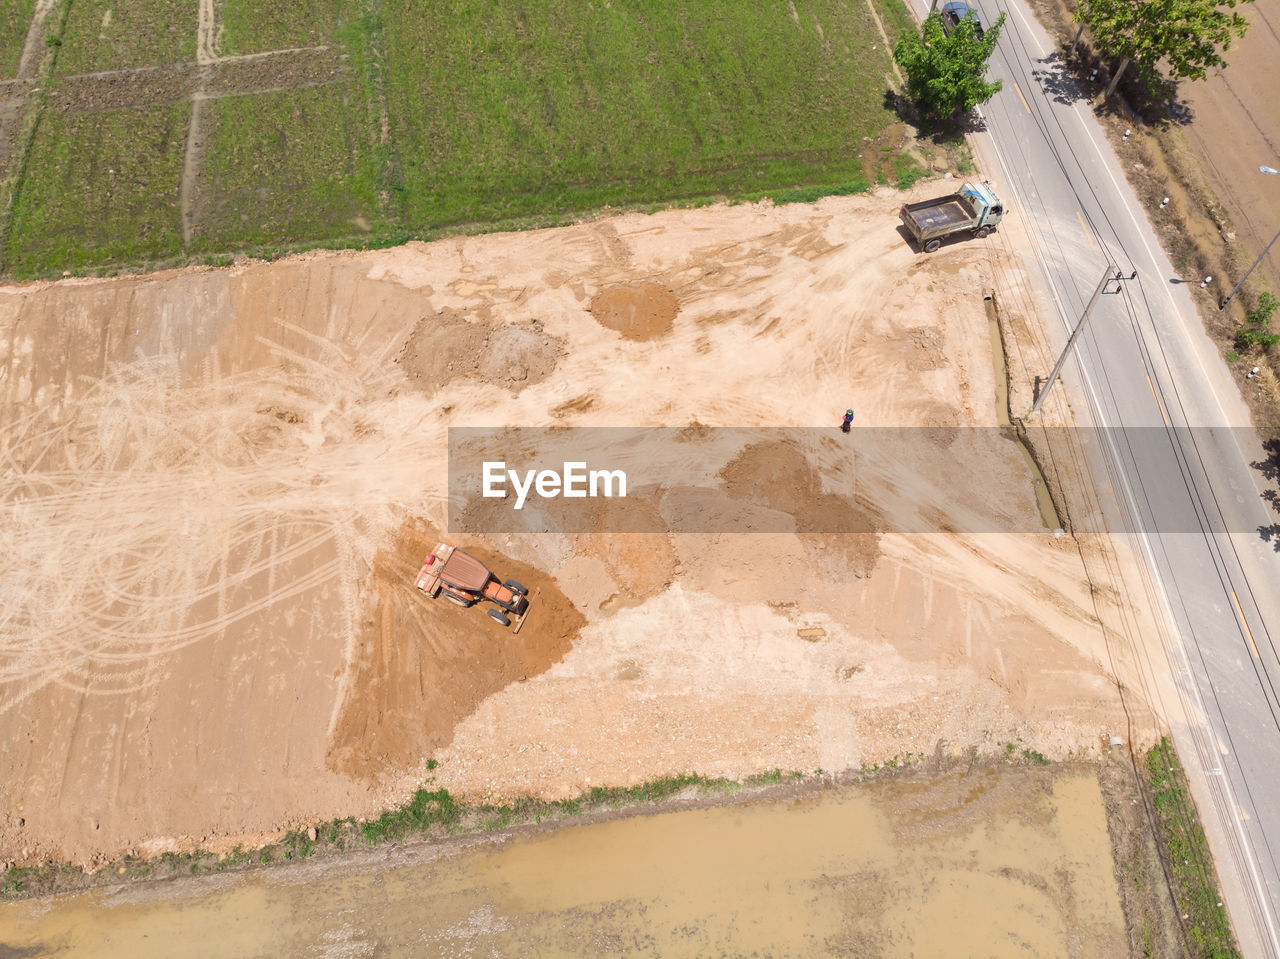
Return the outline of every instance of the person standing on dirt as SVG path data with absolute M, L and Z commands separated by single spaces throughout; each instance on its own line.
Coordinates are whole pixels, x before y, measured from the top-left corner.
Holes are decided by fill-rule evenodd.
M 842 432 L 847 433 L 851 432 L 851 424 L 854 417 L 854 413 L 852 409 L 848 409 L 845 413 L 841 427 Z

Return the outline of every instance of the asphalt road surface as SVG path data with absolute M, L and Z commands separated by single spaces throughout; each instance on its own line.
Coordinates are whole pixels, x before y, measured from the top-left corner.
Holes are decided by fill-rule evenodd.
M 1173 722 L 1174 739 L 1190 774 L 1244 955 L 1280 958 L 1280 666 L 1272 629 L 1280 630 L 1276 520 L 1262 494 L 1276 482 L 1259 467 L 1266 460 L 1238 392 L 1197 316 L 1191 295 L 1201 278 L 1179 277 L 1154 238 L 1147 214 L 1126 182 L 1120 164 L 1136 162 L 1108 144 L 1085 99 L 1067 76 L 1050 40 L 1023 4 L 976 3 L 986 25 L 1005 10 L 1009 16 L 991 61 L 990 76 L 1004 80 L 1004 90 L 978 111 L 985 130 L 976 137 L 979 160 L 1003 196 L 1026 217 L 1033 243 L 1029 258 L 1055 311 L 1048 335 L 1059 351 L 1105 275 L 1138 276 L 1106 284 L 1050 402 L 1071 400 L 1078 420 L 1091 421 L 1097 451 L 1092 467 L 1113 531 L 1130 536 L 1146 561 L 1156 602 L 1171 625 L 1167 662 L 1190 722 Z M 1257 189 L 1280 188 L 1264 176 Z

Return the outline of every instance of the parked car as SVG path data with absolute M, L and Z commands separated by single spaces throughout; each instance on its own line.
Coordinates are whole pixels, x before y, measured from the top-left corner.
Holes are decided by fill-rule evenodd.
M 942 21 L 944 32 L 948 36 L 966 16 L 972 16 L 974 24 L 974 34 L 980 41 L 984 36 L 984 30 L 977 13 L 971 5 L 963 0 L 951 0 L 945 3 L 942 10 Z

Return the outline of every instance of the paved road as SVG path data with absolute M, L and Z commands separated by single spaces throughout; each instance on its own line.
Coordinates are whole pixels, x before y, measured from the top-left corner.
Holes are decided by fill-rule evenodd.
M 977 0 L 986 24 L 1006 9 L 1009 15 L 990 69 L 1006 88 L 980 110 L 988 130 L 977 139 L 985 171 L 1029 220 L 1038 277 L 1056 308 L 1049 339 L 1059 350 L 1109 265 L 1139 278 L 1110 286 L 1121 291 L 1100 297 L 1074 357 L 1064 370 L 1065 396 L 1077 396 L 1100 431 L 1095 477 L 1104 499 L 1116 504 L 1108 525 L 1133 537 L 1151 572 L 1155 596 L 1172 626 L 1168 662 L 1191 722 L 1174 724 L 1175 741 L 1190 771 L 1245 955 L 1280 958 L 1280 666 L 1273 636 L 1280 636 L 1280 553 L 1259 533 L 1276 523 L 1261 495 L 1268 481 L 1254 465 L 1265 458 L 1257 439 L 1245 427 L 1248 415 L 1194 308 L 1191 292 L 1200 279 L 1183 284 L 1155 240 L 1145 212 L 1125 181 L 1120 164 L 1137 161 L 1119 146 L 1119 158 L 1051 52 L 1054 46 L 1019 0 L 1005 7 L 996 0 Z M 1280 186 L 1263 177 L 1258 190 Z

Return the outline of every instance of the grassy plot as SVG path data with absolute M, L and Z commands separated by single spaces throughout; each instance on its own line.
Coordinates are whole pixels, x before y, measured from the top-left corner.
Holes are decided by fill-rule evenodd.
M 360 4 L 351 0 L 291 0 L 289 4 L 268 3 L 257 0 L 221 0 L 219 7 L 221 23 L 220 53 L 225 56 L 239 55 L 333 43 L 341 23 L 358 16 Z
M 17 72 L 28 29 L 33 18 L 35 0 L 0 0 L 0 80 L 13 78 Z
M 378 208 L 378 188 L 363 96 L 355 84 L 340 84 L 220 98 L 206 104 L 208 127 L 199 220 L 192 248 L 199 250 L 270 246 L 291 240 L 321 241 L 372 234 L 388 227 Z
M 387 87 L 393 138 L 403 159 L 404 215 L 410 229 L 722 194 L 732 195 L 803 186 L 864 185 L 858 152 L 865 136 L 874 136 L 894 119 L 883 103 L 890 58 L 867 5 L 815 0 L 793 16 L 789 4 L 639 3 L 548 5 L 509 0 L 484 4 L 440 3 L 421 8 L 405 0 L 389 0 L 381 6 L 387 26 Z
M 198 18 L 196 5 L 186 0 L 146 0 L 142 2 L 122 3 L 117 0 L 75 0 L 68 9 L 54 72 L 62 76 L 112 70 L 165 65 L 193 60 L 195 56 Z
M 156 144 L 176 114 L 168 105 L 138 111 L 133 143 L 107 112 L 102 143 L 88 133 L 97 120 L 48 113 L 26 166 L 3 267 L 23 275 L 153 262 L 157 256 L 218 254 L 241 249 L 267 254 L 316 245 L 380 245 L 454 229 L 508 228 L 559 222 L 605 207 L 638 207 L 719 198 L 800 201 L 866 189 L 872 182 L 906 184 L 919 175 L 919 164 L 900 156 L 905 133 L 886 103 L 885 91 L 895 80 L 886 42 L 910 22 L 900 0 L 886 0 L 877 18 L 869 4 L 830 0 L 727 4 L 712 0 L 620 0 L 607 4 L 543 4 L 520 0 L 416 4 L 408 0 L 305 0 L 283 9 L 252 0 L 220 0 L 221 52 L 231 56 L 321 43 L 333 68 L 315 69 L 309 54 L 237 62 L 238 93 L 204 102 L 195 171 L 191 247 L 175 250 L 176 139 Z M 55 70 L 59 76 L 160 65 L 179 69 L 110 79 L 96 101 L 92 79 L 77 81 L 73 109 L 101 109 L 123 96 L 159 100 L 187 81 L 182 66 L 194 60 L 198 11 L 188 0 L 156 0 L 120 5 L 111 0 L 74 0 L 59 34 Z M 143 179 L 110 189 L 68 159 L 75 153 L 144 170 Z M 21 14 L 35 0 L 0 0 Z
M 179 188 L 187 130 L 188 104 L 97 112 L 65 113 L 45 111 L 31 146 L 26 174 L 16 196 L 5 254 L 5 267 L 20 278 L 45 274 L 55 265 L 59 270 L 163 260 L 182 252 Z

